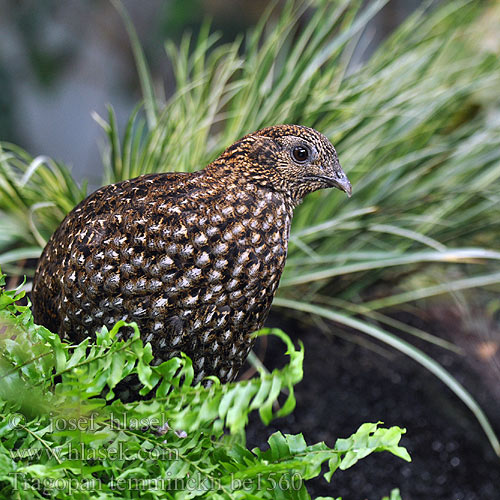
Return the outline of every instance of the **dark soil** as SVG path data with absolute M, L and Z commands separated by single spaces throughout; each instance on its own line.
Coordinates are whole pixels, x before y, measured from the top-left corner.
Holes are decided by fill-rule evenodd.
M 385 346 L 375 346 L 375 350 L 363 347 L 351 340 L 365 342 L 365 337 L 349 333 L 350 340 L 326 335 L 321 330 L 271 317 L 271 323 L 284 329 L 296 343 L 300 337 L 305 346 L 304 379 L 296 388 L 297 407 L 290 416 L 274 421 L 266 429 L 256 414 L 252 416 L 247 435 L 247 446 L 266 448 L 267 437 L 276 430 L 292 434 L 302 432 L 309 444 L 322 441 L 333 447 L 336 438 L 349 436 L 364 422 L 383 421 L 385 426 L 396 425 L 406 428 L 407 432 L 402 442 L 412 456 L 412 462 L 408 463 L 388 453 L 376 453 L 364 459 L 347 471 L 337 471 L 330 484 L 322 477 L 307 483 L 312 498 L 323 495 L 342 496 L 344 500 L 379 500 L 393 488 L 399 487 L 403 500 L 500 500 L 500 460 L 493 452 L 481 428 L 468 408 L 438 379 L 407 357 Z M 500 433 L 500 402 L 498 398 L 499 372 L 495 373 L 470 352 L 464 356 L 421 342 L 420 347 L 450 370 L 479 402 L 490 418 L 496 432 Z M 279 339 L 271 337 L 265 350 L 264 363 L 270 368 L 284 363 L 284 347 Z M 458 329 L 449 336 L 460 335 L 462 339 L 468 336 Z M 339 331 L 338 326 L 332 325 L 331 331 Z

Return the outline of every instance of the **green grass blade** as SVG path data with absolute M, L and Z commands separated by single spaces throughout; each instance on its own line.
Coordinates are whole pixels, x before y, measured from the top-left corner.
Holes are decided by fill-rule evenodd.
M 155 128 L 157 121 L 157 101 L 155 94 L 150 71 L 136 31 L 128 13 L 121 0 L 110 0 L 122 18 L 130 40 L 141 85 L 148 124 L 150 128 Z

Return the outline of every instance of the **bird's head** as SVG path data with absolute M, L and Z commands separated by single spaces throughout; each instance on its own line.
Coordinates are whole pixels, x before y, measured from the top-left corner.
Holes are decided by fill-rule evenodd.
M 334 147 L 324 135 L 311 128 L 295 125 L 278 125 L 263 129 L 247 135 L 227 149 L 220 158 L 224 160 L 225 165 L 233 167 L 248 181 L 267 186 L 275 190 L 283 192 L 291 198 L 294 204 L 299 204 L 306 194 L 321 189 L 335 187 L 351 195 L 351 185 L 340 165 Z

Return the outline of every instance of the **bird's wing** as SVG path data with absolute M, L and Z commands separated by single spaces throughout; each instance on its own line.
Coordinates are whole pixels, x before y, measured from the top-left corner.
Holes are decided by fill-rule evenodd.
M 193 297 L 189 290 L 198 289 L 203 278 L 201 269 L 208 264 L 209 252 L 203 251 L 203 247 L 214 244 L 220 236 L 220 221 L 218 232 L 198 231 L 199 227 L 208 225 L 209 200 L 206 195 L 206 187 L 196 174 L 153 174 L 103 187 L 89 196 L 68 215 L 51 239 L 44 251 L 39 265 L 40 271 L 35 278 L 34 297 L 36 320 L 52 329 L 79 339 L 102 324 L 103 319 L 109 325 L 126 316 L 127 320 L 144 321 L 153 314 L 177 318 L 188 306 Z M 79 332 L 69 331 L 75 324 L 84 325 Z
M 77 293 L 74 289 L 80 283 L 72 283 L 73 272 L 85 272 L 98 281 L 99 275 L 92 274 L 93 266 L 101 267 L 96 260 L 105 255 L 105 274 L 110 274 L 110 270 L 119 268 L 120 262 L 127 259 L 127 251 L 133 246 L 135 252 L 145 247 L 142 232 L 148 232 L 146 227 L 141 227 L 141 213 L 147 218 L 152 214 L 151 225 L 156 217 L 153 207 L 159 204 L 174 205 L 179 201 L 190 199 L 189 191 L 200 189 L 194 183 L 184 182 L 188 179 L 195 179 L 200 174 L 175 173 L 147 174 L 134 179 L 102 187 L 87 197 L 68 214 L 52 236 L 41 255 L 34 281 L 32 297 L 35 320 L 54 331 L 60 331 L 65 302 L 72 299 L 66 295 Z M 164 218 L 163 225 L 169 226 L 169 218 Z

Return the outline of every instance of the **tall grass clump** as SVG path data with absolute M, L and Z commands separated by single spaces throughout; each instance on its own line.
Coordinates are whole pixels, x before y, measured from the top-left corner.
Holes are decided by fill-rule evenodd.
M 164 45 L 174 71 L 176 90 L 167 101 L 158 93 L 132 25 L 119 0 L 115 1 L 130 35 L 143 92 L 144 104 L 133 112 L 124 131 L 118 131 L 112 108 L 106 118 L 95 116 L 109 138 L 103 157 L 106 170 L 103 184 L 150 172 L 199 169 L 242 135 L 265 126 L 280 123 L 298 123 L 319 129 L 331 139 L 353 184 L 352 200 L 323 191 L 312 195 L 295 212 L 288 261 L 274 306 L 315 314 L 388 342 L 424 365 L 444 381 L 476 415 L 498 454 L 500 447 L 483 411 L 454 378 L 424 353 L 398 337 L 396 331 L 418 334 L 444 347 L 451 347 L 444 341 L 397 321 L 390 314 L 394 307 L 413 302 L 416 307 L 435 296 L 480 287 L 500 288 L 499 246 L 500 227 L 500 93 L 500 58 L 488 46 L 481 19 L 495 14 L 494 7 L 475 1 L 449 1 L 432 10 L 421 9 L 409 18 L 361 65 L 352 60 L 363 30 L 386 1 L 331 0 L 287 1 L 278 16 L 271 6 L 255 28 L 232 43 L 222 44 L 206 23 L 196 37 L 186 34 L 178 46 L 168 41 Z M 33 158 L 16 147 L 4 143 L 0 152 L 0 209 L 8 221 L 0 225 L 0 262 L 7 271 L 15 270 L 17 261 L 28 259 L 23 272 L 32 276 L 31 262 L 64 214 L 83 197 L 86 190 L 75 185 L 65 167 L 47 158 Z

